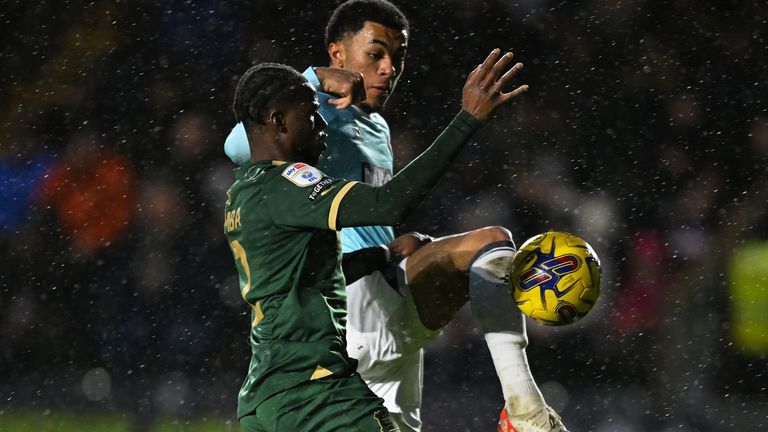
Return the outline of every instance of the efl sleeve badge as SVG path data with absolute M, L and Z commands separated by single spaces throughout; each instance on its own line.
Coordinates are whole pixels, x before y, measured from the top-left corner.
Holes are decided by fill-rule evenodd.
M 289 180 L 293 183 L 300 187 L 307 187 L 318 183 L 322 177 L 321 171 L 316 168 L 304 163 L 295 163 L 290 165 L 283 171 L 282 176 Z

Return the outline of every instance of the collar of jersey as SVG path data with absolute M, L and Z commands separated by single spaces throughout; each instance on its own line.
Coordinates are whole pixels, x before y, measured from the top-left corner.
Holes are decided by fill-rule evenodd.
M 256 166 L 266 166 L 270 165 L 275 166 L 279 166 L 288 163 L 288 162 L 276 160 L 258 160 L 256 161 L 249 161 L 241 165 L 234 170 L 237 172 L 245 172 L 250 168 Z
M 249 161 L 241 165 L 241 167 L 256 165 L 272 165 L 277 166 L 282 165 L 287 163 L 289 162 L 278 160 L 258 160 L 256 161 Z

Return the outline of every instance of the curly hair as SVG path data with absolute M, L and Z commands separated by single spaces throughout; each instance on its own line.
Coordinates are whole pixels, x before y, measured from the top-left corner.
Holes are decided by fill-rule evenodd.
M 409 31 L 409 23 L 403 13 L 393 4 L 386 0 L 349 0 L 338 6 L 334 11 L 326 27 L 325 42 L 326 47 L 331 43 L 340 41 L 347 35 L 357 33 L 364 25 L 365 21 L 375 22 L 394 29 Z
M 234 98 L 233 111 L 237 122 L 254 122 L 265 123 L 268 108 L 292 95 L 298 87 L 305 85 L 307 81 L 299 72 L 289 66 L 276 63 L 263 63 L 252 67 L 242 75 L 237 85 Z

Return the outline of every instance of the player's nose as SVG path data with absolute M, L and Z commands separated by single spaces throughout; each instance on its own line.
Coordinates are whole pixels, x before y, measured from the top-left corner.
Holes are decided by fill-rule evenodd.
M 390 57 L 385 57 L 380 61 L 379 68 L 379 73 L 386 76 L 391 77 L 395 76 L 396 71 L 394 65 Z

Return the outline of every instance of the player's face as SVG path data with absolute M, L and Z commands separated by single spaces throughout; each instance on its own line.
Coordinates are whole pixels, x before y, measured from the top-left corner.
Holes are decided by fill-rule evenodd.
M 286 110 L 285 121 L 288 132 L 288 139 L 293 150 L 294 161 L 316 164 L 322 152 L 326 147 L 325 141 L 326 135 L 324 131 L 327 124 L 317 111 L 319 104 L 315 90 L 306 83 L 298 92 L 296 101 L 290 104 Z
M 374 22 L 366 21 L 363 26 L 357 33 L 347 36 L 339 43 L 332 43 L 329 48 L 333 66 L 361 73 L 363 76 L 367 99 L 362 103 L 363 107 L 371 111 L 379 111 L 392 93 L 403 70 L 408 36 L 406 30 L 397 30 Z

